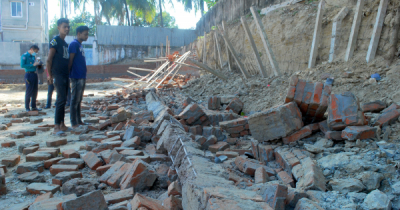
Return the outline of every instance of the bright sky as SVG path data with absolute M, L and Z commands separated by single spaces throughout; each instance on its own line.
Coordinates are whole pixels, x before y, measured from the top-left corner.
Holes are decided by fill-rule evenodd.
M 174 4 L 174 8 L 172 8 L 172 6 L 168 4 L 165 5 L 165 10 L 163 7 L 163 11 L 167 11 L 171 16 L 175 17 L 176 23 L 180 29 L 188 29 L 192 28 L 194 29 L 201 16 L 200 11 L 195 14 L 194 9 L 190 12 L 185 12 L 184 10 L 184 6 L 176 0 L 172 0 L 173 4 Z M 60 17 L 60 12 L 59 1 L 57 0 L 50 0 L 52 1 L 48 1 L 49 7 L 49 21 L 53 20 L 55 16 L 58 18 Z M 93 14 L 94 13 L 93 4 L 87 4 L 86 7 L 86 11 L 87 11 Z M 76 13 L 74 15 L 74 10 L 73 5 L 71 9 L 74 17 Z M 81 12 L 77 11 L 78 15 Z M 207 10 L 206 6 L 205 5 L 205 10 Z

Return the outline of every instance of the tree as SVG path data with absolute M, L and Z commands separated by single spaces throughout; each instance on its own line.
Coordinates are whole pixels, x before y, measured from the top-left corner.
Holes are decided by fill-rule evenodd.
M 150 23 L 139 17 L 135 17 L 134 20 L 133 26 L 150 27 L 161 27 L 161 24 L 160 19 L 157 18 L 155 19 Z M 163 18 L 164 24 L 163 22 L 163 27 L 168 28 L 178 28 L 177 24 L 176 26 L 175 18 L 171 16 L 168 12 L 163 12 L 162 16 Z M 161 16 L 157 13 L 156 16 L 157 17 Z
M 89 36 L 94 36 L 96 32 L 96 26 L 95 19 L 90 13 L 86 12 L 85 12 L 80 15 L 77 16 L 70 20 L 70 25 L 71 29 L 69 34 L 73 36 L 77 35 L 76 34 L 76 29 L 78 26 L 82 26 L 84 25 L 88 26 L 90 30 L 89 32 Z M 49 40 L 51 40 L 54 36 L 58 35 L 57 23 L 57 19 L 55 16 L 51 23 L 49 31 Z

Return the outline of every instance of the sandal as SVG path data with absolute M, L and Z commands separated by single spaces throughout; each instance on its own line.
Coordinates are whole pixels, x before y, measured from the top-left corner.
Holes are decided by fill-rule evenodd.
M 60 131 L 56 133 L 52 133 L 53 136 L 57 136 L 62 137 L 67 136 L 67 133 L 66 135 L 64 131 Z

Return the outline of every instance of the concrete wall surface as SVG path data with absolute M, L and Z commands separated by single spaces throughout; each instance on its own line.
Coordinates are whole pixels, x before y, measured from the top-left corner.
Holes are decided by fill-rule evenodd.
M 1 6 L 1 29 L 3 33 L 3 42 L 12 42 L 14 41 L 19 42 L 32 42 L 39 43 L 48 42 L 48 33 L 47 0 L 21 0 L 17 1 L 5 0 L 0 0 Z M 22 2 L 22 17 L 12 17 L 11 6 L 12 2 Z

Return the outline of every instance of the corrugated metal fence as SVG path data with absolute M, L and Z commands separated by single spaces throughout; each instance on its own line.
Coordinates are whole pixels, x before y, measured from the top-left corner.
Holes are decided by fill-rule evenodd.
M 145 46 L 160 46 L 161 42 L 165 47 L 166 41 L 166 36 L 170 41 L 171 47 L 178 47 L 187 45 L 194 41 L 197 37 L 195 30 L 176 29 L 166 28 L 137 27 L 133 26 L 132 27 L 122 26 L 102 26 L 98 25 L 97 28 L 97 37 L 99 45 L 122 45 Z

